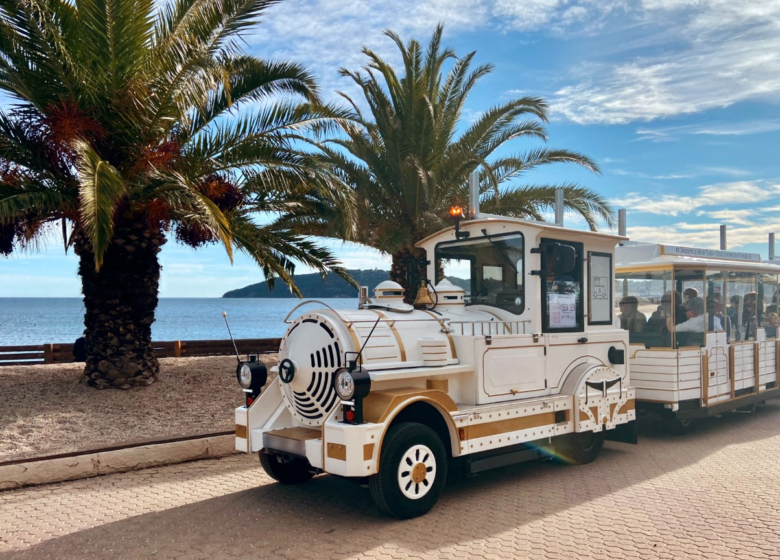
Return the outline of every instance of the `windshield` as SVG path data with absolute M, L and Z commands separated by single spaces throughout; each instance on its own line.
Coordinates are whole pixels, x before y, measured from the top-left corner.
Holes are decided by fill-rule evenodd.
M 467 305 L 480 304 L 494 306 L 519 315 L 524 312 L 523 265 L 523 236 L 519 233 L 491 236 L 455 242 L 440 243 L 436 249 L 437 281 L 447 278 L 450 282 L 465 288 Z

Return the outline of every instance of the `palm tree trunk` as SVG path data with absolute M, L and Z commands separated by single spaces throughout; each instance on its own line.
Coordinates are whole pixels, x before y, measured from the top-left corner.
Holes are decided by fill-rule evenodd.
M 421 281 L 425 279 L 425 266 L 423 263 L 426 257 L 425 250 L 412 247 L 405 247 L 400 250 L 392 254 L 392 262 L 390 274 L 390 279 L 398 283 L 404 288 L 405 293 L 404 302 L 412 304 L 416 297 Z
M 159 364 L 152 347 L 151 330 L 157 305 L 160 270 L 158 254 L 166 240 L 161 231 L 150 231 L 145 219 L 137 216 L 119 218 L 115 227 L 114 238 L 104 257 L 104 262 L 99 272 L 95 270 L 94 255 L 85 236 L 76 235 L 75 251 L 79 257 L 79 274 L 82 278 L 85 312 L 86 363 L 84 374 L 89 384 L 98 388 L 118 387 L 123 389 L 153 384 L 159 372 Z

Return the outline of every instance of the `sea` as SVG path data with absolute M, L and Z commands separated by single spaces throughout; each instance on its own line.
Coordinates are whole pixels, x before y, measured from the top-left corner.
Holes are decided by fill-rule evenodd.
M 282 337 L 287 327 L 283 320 L 295 307 L 307 300 L 266 298 L 239 299 L 207 298 L 161 298 L 156 313 L 156 319 L 152 326 L 152 340 L 164 341 L 175 340 L 221 340 L 230 338 L 222 314 L 226 311 L 234 338 L 271 338 Z M 37 345 L 48 343 L 72 343 L 83 334 L 83 301 L 79 298 L 0 298 L 0 346 Z M 337 309 L 356 309 L 357 298 L 319 299 Z M 294 316 L 306 311 L 302 307 Z M 312 304 L 310 308 L 314 309 L 318 305 Z

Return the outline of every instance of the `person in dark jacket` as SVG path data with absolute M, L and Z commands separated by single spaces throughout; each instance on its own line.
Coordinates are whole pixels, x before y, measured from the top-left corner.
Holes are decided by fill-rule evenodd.
M 76 340 L 74 344 L 73 349 L 74 362 L 86 362 L 86 340 L 84 335 Z

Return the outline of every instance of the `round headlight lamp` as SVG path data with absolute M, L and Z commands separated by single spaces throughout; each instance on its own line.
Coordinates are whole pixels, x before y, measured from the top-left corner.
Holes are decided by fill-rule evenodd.
M 237 381 L 242 388 L 251 392 L 254 397 L 260 394 L 261 389 L 267 383 L 267 369 L 264 363 L 259 360 L 254 362 L 243 362 L 238 364 L 236 371 Z
M 242 388 L 249 389 L 252 384 L 252 373 L 251 369 L 249 365 L 245 363 L 240 365 L 237 376 L 239 384 Z
M 351 400 L 355 394 L 355 382 L 351 373 L 343 369 L 342 371 L 338 372 L 335 381 L 335 389 L 339 398 L 343 400 Z
M 333 381 L 334 387 L 339 398 L 344 401 L 359 400 L 364 398 L 369 394 L 371 385 L 370 376 L 368 371 L 362 367 L 357 367 L 351 371 L 346 368 L 341 368 L 337 370 Z

